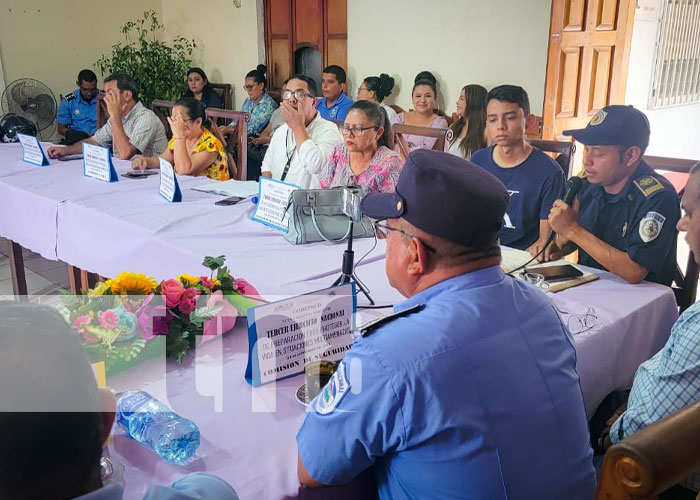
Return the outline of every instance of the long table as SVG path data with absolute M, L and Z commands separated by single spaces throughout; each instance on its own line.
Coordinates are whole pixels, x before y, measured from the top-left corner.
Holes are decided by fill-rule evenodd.
M 186 272 L 197 275 L 204 270 L 200 262 L 205 255 L 225 255 L 233 275 L 246 278 L 268 298 L 304 293 L 328 287 L 339 270 L 344 246 L 325 243 L 301 246 L 289 245 L 276 230 L 249 221 L 254 206 L 247 201 L 231 207 L 213 206 L 216 196 L 191 190 L 207 179 L 179 177 L 183 193 L 183 203 L 169 204 L 157 195 L 158 177 L 106 183 L 83 177 L 81 162 L 54 162 L 46 169 L 23 164 L 18 148 L 0 144 L 0 234 L 51 259 L 60 259 L 100 275 L 113 276 L 124 270 L 143 272 L 160 280 Z M 338 495 L 362 496 L 349 490 L 318 492 L 299 490 L 295 472 L 296 452 L 294 437 L 305 412 L 293 395 L 304 380 L 298 377 L 253 390 L 243 379 L 247 353 L 245 321 L 240 321 L 232 332 L 201 347 L 180 366 L 156 357 L 108 380 L 118 390 L 143 389 L 166 402 L 177 412 L 197 422 L 203 434 L 198 459 L 185 467 L 168 464 L 118 430 L 109 445 L 111 455 L 126 466 L 126 498 L 137 498 L 150 483 L 167 483 L 186 471 L 201 470 L 219 474 L 235 486 L 242 498 L 293 498 L 306 495 L 334 498 Z M 628 387 L 638 365 L 662 347 L 678 314 L 671 289 L 648 283 L 633 286 L 608 273 L 597 271 L 601 279 L 551 296 L 566 322 L 567 313 L 583 314 L 592 306 L 598 318 L 592 329 L 574 336 L 584 399 L 589 416 L 608 391 Z M 384 273 L 384 243 L 365 239 L 355 243 L 356 258 L 370 253 L 356 268 L 357 275 L 368 285 L 374 300 L 381 304 L 394 304 L 402 298 L 389 286 Z M 119 173 L 130 168 L 128 162 L 114 161 Z M 362 311 L 358 324 L 378 312 Z

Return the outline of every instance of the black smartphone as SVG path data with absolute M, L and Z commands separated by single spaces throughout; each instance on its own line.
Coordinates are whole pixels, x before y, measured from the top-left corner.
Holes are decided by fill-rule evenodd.
M 573 279 L 581 276 L 584 274 L 571 264 L 564 264 L 566 265 L 545 266 L 526 268 L 524 273 L 536 273 L 544 276 L 545 280 L 549 282 Z
M 137 179 L 140 178 L 145 178 L 152 175 L 157 175 L 159 172 L 156 170 L 143 170 L 145 171 L 137 170 L 133 170 L 120 174 L 124 177 Z
M 215 202 L 215 205 L 226 206 L 234 205 L 241 201 L 245 199 L 245 198 L 237 196 L 231 196 L 233 197 L 226 198 Z
M 69 161 L 73 160 L 82 159 L 84 155 L 80 154 L 75 154 L 73 155 L 69 155 L 57 158 L 60 161 Z

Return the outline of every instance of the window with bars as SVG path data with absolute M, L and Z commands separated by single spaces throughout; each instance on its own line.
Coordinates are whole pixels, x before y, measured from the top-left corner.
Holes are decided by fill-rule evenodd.
M 649 108 L 659 108 L 700 102 L 700 0 L 664 0 L 659 32 L 659 37 L 656 49 L 656 59 Z

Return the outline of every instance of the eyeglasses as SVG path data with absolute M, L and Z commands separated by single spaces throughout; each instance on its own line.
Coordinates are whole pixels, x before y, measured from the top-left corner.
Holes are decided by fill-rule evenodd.
M 361 91 L 369 91 L 369 89 L 365 87 L 358 87 L 358 92 Z
M 414 238 L 418 239 L 425 248 L 433 253 L 437 253 L 436 249 L 425 242 L 422 239 L 403 230 L 398 228 L 392 228 L 387 224 L 380 221 L 375 221 L 373 225 L 374 225 L 375 233 L 378 239 L 387 239 L 388 235 L 390 231 L 395 231 L 400 233 L 404 235 L 409 238 Z
M 100 92 L 98 88 L 87 88 L 79 87 L 81 92 L 88 94 L 96 94 Z
M 249 91 L 253 89 L 257 84 L 253 85 L 244 85 L 243 89 L 244 88 L 247 91 Z
M 595 309 L 589 306 L 585 314 L 577 314 L 562 310 L 555 306 L 559 313 L 568 315 L 567 324 L 569 331 L 573 334 L 581 333 L 589 330 L 596 326 L 598 318 Z
M 293 95 L 296 100 L 300 101 L 308 97 L 313 97 L 312 95 L 301 90 L 294 91 L 286 90 L 281 93 L 283 100 L 289 100 Z
M 349 126 L 344 124 L 341 128 L 342 135 L 347 135 L 351 133 L 353 136 L 358 137 L 364 134 L 365 131 L 371 129 L 376 129 L 379 127 L 375 126 L 362 127 L 358 125 Z

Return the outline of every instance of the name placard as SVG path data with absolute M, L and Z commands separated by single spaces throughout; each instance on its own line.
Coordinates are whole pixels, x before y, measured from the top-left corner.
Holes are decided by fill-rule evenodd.
M 118 182 L 118 177 L 111 160 L 110 149 L 105 147 L 84 142 L 82 143 L 83 155 L 84 176 L 91 177 L 107 182 Z
M 355 283 L 339 286 L 248 309 L 247 317 L 248 321 L 249 353 L 245 377 L 253 386 L 257 386 L 296 375 L 303 372 L 306 364 L 313 361 L 324 360 L 339 361 L 353 344 L 354 314 L 356 306 Z
M 289 213 L 287 210 L 289 195 L 294 191 L 301 188 L 295 185 L 290 184 L 264 177 L 260 177 L 259 182 L 259 190 L 257 206 L 252 219 L 285 232 L 288 232 Z
M 182 202 L 182 195 L 173 166 L 167 161 L 162 158 L 159 158 L 160 168 L 160 177 L 159 194 L 165 199 L 170 202 Z
M 49 166 L 50 164 L 37 138 L 26 134 L 17 133 L 16 135 L 23 148 L 23 161 L 38 166 Z

